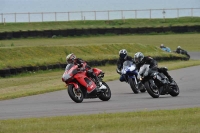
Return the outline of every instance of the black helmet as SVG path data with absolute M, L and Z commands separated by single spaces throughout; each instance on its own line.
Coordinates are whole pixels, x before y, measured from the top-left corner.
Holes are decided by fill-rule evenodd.
M 143 53 L 139 52 L 137 52 L 134 56 L 134 60 L 136 64 L 141 63 L 139 62 L 143 62 L 141 61 L 145 58 L 144 57 Z
M 119 57 L 122 59 L 126 59 L 126 58 L 128 54 L 127 50 L 125 49 L 121 49 L 119 52 Z

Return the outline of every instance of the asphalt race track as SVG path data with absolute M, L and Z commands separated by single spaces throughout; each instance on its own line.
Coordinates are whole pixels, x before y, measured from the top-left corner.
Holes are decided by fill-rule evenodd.
M 180 92 L 179 96 L 175 97 L 171 97 L 170 95 L 162 95 L 158 98 L 153 98 L 146 92 L 144 93 L 134 94 L 131 89 L 127 83 L 122 83 L 118 80 L 107 82 L 110 87 L 112 92 L 112 96 L 110 100 L 106 102 L 104 102 L 98 99 L 86 99 L 81 103 L 76 103 L 71 100 L 68 95 L 67 90 L 65 90 L 43 94 L 31 96 L 9 100 L 0 101 L 0 119 L 13 119 L 20 118 L 37 117 L 60 116 L 72 115 L 85 114 L 90 114 L 110 112 L 124 112 L 131 111 L 148 110 L 171 109 L 183 108 L 194 107 L 200 107 L 200 84 L 199 86 L 200 78 L 200 66 L 195 66 L 193 67 L 180 69 L 178 70 L 168 71 L 175 80 L 179 86 Z M 194 59 L 200 59 L 200 52 L 190 52 L 191 58 Z

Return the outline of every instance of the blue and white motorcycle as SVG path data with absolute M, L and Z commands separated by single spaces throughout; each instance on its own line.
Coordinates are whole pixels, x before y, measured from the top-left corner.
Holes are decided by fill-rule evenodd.
M 146 90 L 143 84 L 137 79 L 138 71 L 136 68 L 136 65 L 131 61 L 127 61 L 129 60 L 125 61 L 123 64 L 123 67 L 121 71 L 117 69 L 117 73 L 119 73 L 125 80 L 130 86 L 133 92 L 137 94 L 137 93 L 141 92 L 145 92 Z

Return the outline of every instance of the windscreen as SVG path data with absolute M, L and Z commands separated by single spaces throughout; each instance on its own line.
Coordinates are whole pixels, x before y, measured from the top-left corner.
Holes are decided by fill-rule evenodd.
M 68 64 L 65 69 L 66 70 L 64 71 L 69 70 L 75 65 L 73 64 Z
M 134 63 L 131 61 L 126 61 L 123 63 L 123 67 L 129 67 Z

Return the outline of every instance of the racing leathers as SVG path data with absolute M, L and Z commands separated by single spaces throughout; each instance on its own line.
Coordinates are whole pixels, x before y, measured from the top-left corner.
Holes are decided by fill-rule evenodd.
M 93 71 L 91 67 L 87 64 L 87 62 L 79 58 L 77 58 L 74 60 L 74 64 L 78 65 L 79 70 L 86 70 L 86 72 L 87 76 L 93 78 L 94 79 L 96 84 L 99 89 L 106 89 L 106 86 L 101 83 L 103 82 L 100 82 L 98 78 L 94 72 Z M 83 63 L 86 63 L 85 69 L 84 67 L 83 67 Z
M 171 83 L 173 80 L 171 76 L 170 76 L 166 69 L 167 68 L 160 67 L 162 68 L 158 68 L 158 64 L 156 60 L 155 61 L 152 57 L 146 56 L 145 56 L 141 62 L 137 64 L 136 65 L 136 66 L 139 72 L 141 66 L 143 66 L 145 64 L 151 65 L 149 67 L 149 69 L 159 71 L 157 72 L 162 72 L 169 80 Z

